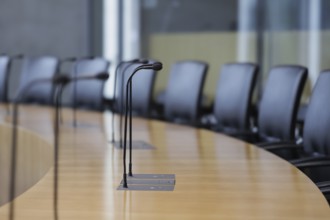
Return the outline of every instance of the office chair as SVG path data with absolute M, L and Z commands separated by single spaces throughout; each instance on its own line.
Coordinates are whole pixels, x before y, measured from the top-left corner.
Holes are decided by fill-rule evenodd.
M 315 182 L 320 182 L 318 185 L 320 189 L 324 189 L 329 196 L 330 188 L 330 138 L 329 134 L 330 126 L 330 113 L 329 109 L 330 91 L 330 70 L 322 71 L 313 90 L 307 110 L 305 119 L 303 137 L 303 144 L 289 145 L 288 144 L 269 146 L 266 149 L 288 160 L 302 170 Z
M 20 81 L 19 92 L 27 85 L 31 82 L 37 79 L 52 78 L 57 74 L 59 66 L 59 61 L 57 58 L 49 56 L 41 56 L 43 57 L 31 58 L 25 58 L 23 62 L 22 73 Z M 54 88 L 53 84 L 50 82 L 48 83 L 36 84 L 27 91 L 24 91 L 24 96 L 21 102 L 28 103 L 46 104 L 50 105 L 53 104 L 53 100 Z
M 302 92 L 307 76 L 307 70 L 305 67 L 292 65 L 283 65 L 274 67 L 270 70 L 267 82 L 263 94 L 262 98 L 259 104 L 258 119 L 258 131 L 253 135 L 244 135 L 240 137 L 247 141 L 255 144 L 261 147 L 276 143 L 290 142 L 291 143 L 295 141 L 294 133 L 295 129 L 297 112 Z
M 71 97 L 74 108 L 78 107 L 79 108 L 83 108 L 92 110 L 103 111 L 104 109 L 104 102 L 103 93 L 105 81 L 95 80 L 81 80 L 72 83 L 73 92 Z M 98 73 L 107 72 L 110 64 L 106 59 L 100 58 L 94 58 L 92 59 L 81 59 L 77 60 L 74 64 L 72 73 L 73 77 L 86 76 L 93 75 Z
M 181 123 L 195 125 L 198 123 L 202 93 L 208 67 L 207 63 L 200 61 L 180 61 L 173 64 L 170 71 L 169 80 L 167 85 L 165 98 L 164 109 L 164 116 L 167 121 L 171 121 L 177 123 Z
M 330 88 L 328 83 L 330 83 L 330 70 L 325 70 L 320 74 L 317 82 L 313 90 L 309 105 L 306 113 L 302 144 L 287 144 L 271 145 L 264 148 L 275 153 L 290 161 L 295 164 L 306 162 L 316 161 L 326 159 L 324 160 L 328 160 L 330 155 L 330 137 L 328 134 L 330 127 L 330 112 L 327 107 L 330 96 Z M 290 157 L 287 156 L 280 153 L 282 151 L 296 152 L 294 154 L 290 154 Z
M 249 124 L 251 109 L 251 102 L 253 90 L 255 86 L 258 70 L 257 64 L 247 63 L 230 63 L 222 66 L 219 74 L 220 76 L 218 82 L 214 104 L 213 115 L 217 123 L 210 127 L 213 130 L 225 133 L 229 135 L 238 131 L 248 131 L 250 128 L 250 122 Z

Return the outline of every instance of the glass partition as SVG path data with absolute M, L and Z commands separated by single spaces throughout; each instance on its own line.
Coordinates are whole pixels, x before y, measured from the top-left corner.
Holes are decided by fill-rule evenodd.
M 259 94 L 261 94 L 263 85 L 267 78 L 267 74 L 270 68 L 276 65 L 287 64 L 305 65 L 309 70 L 309 76 L 308 85 L 305 89 L 303 101 L 307 102 L 312 86 L 315 82 L 320 71 L 329 67 L 328 61 L 330 57 L 327 41 L 330 37 L 329 31 L 330 23 L 327 12 L 330 7 L 330 1 L 326 0 L 206 0 L 135 0 L 135 6 L 139 7 L 139 13 L 130 14 L 134 21 L 139 28 L 139 32 L 130 34 L 131 39 L 137 39 L 140 44 L 138 54 L 142 57 L 147 57 L 160 60 L 164 63 L 164 68 L 156 81 L 156 93 L 164 89 L 167 83 L 167 73 L 174 62 L 187 59 L 202 60 L 208 62 L 210 66 L 205 86 L 204 93 L 211 101 L 214 95 L 220 67 L 226 62 L 257 62 L 260 66 L 261 72 L 259 82 Z M 129 2 L 132 0 L 126 0 L 123 2 Z M 126 12 L 124 7 L 124 17 Z M 132 17 L 135 14 L 136 18 Z

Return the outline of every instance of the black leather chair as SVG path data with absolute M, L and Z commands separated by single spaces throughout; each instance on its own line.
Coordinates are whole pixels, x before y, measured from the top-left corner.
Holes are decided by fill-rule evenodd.
M 275 143 L 292 142 L 296 141 L 294 133 L 295 129 L 297 113 L 300 100 L 307 76 L 307 70 L 305 67 L 292 65 L 283 65 L 274 67 L 270 70 L 267 82 L 263 94 L 262 98 L 259 104 L 258 119 L 258 132 L 253 138 L 249 137 L 247 141 L 253 142 L 262 147 Z
M 152 108 L 153 100 L 153 93 L 157 71 L 151 70 L 145 70 L 141 69 L 132 78 L 132 111 L 133 115 L 137 116 L 146 117 L 150 117 Z M 136 68 L 142 64 L 136 63 L 124 63 L 118 71 L 118 75 L 116 81 L 116 88 L 115 97 L 111 103 L 111 107 L 112 111 L 123 114 L 125 109 L 126 103 L 126 87 L 128 78 L 130 77 L 134 70 Z M 149 62 L 150 64 L 157 61 L 150 60 Z
M 283 144 L 267 146 L 265 149 L 269 150 L 290 161 L 295 164 L 298 163 L 316 161 L 325 159 L 326 160 L 330 159 L 330 137 L 328 134 L 330 127 L 330 112 L 328 108 L 327 108 L 330 97 L 330 89 L 329 85 L 330 81 L 330 70 L 326 70 L 321 73 L 315 86 L 313 90 L 307 110 L 306 114 L 305 121 L 303 136 L 303 144 Z M 290 154 L 281 154 L 286 151 L 295 152 Z
M 8 101 L 8 87 L 9 81 L 8 83 L 9 78 L 9 74 L 10 64 L 11 61 L 9 56 L 3 55 L 1 55 L 0 58 L 0 102 L 7 103 Z
M 57 58 L 49 56 L 41 56 L 43 57 L 31 58 L 25 58 L 23 62 L 22 72 L 19 89 L 20 93 L 24 87 L 34 80 L 55 77 L 53 76 L 57 74 L 59 66 L 59 61 Z M 23 91 L 24 95 L 22 101 L 26 103 L 49 104 L 47 105 L 53 104 L 54 85 L 50 82 L 48 83 L 42 83 L 36 84 L 27 91 Z
M 101 81 L 96 79 L 94 80 L 80 80 L 72 83 L 73 90 L 72 95 L 72 102 L 75 107 L 88 109 L 100 111 L 104 111 L 104 98 L 103 93 L 105 81 Z M 77 60 L 74 64 L 72 74 L 74 76 L 85 76 L 94 75 L 94 74 L 107 72 L 110 64 L 106 59 L 102 58 L 94 58 L 92 59 L 83 59 Z
M 200 114 L 200 109 L 202 93 L 208 67 L 207 63 L 199 61 L 180 61 L 172 65 L 166 90 L 165 100 L 164 107 L 164 116 L 167 121 L 171 121 L 176 123 L 180 123 L 196 125 L 198 121 Z
M 266 147 L 266 149 L 288 160 L 306 173 L 314 182 L 327 181 L 329 182 L 318 183 L 320 189 L 326 191 L 328 196 L 330 192 L 330 137 L 329 133 L 330 129 L 330 113 L 329 109 L 330 91 L 330 70 L 325 70 L 320 74 L 317 82 L 313 90 L 307 110 L 305 119 L 303 137 L 303 143 L 299 145 L 285 145 L 287 144 L 270 146 Z
M 213 114 L 217 123 L 211 127 L 214 130 L 222 132 L 230 135 L 238 131 L 248 131 L 250 127 L 249 119 L 250 120 L 252 94 L 255 86 L 258 70 L 258 66 L 251 63 L 232 63 L 223 65 L 220 71 L 220 75 L 216 91 Z

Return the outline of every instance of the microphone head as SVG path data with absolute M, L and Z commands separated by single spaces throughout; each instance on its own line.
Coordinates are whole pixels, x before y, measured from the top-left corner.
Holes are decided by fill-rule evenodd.
M 162 63 L 158 62 L 156 62 L 152 64 L 152 69 L 156 71 L 157 71 L 161 70 L 163 66 Z
M 99 80 L 107 80 L 109 78 L 109 74 L 106 72 L 101 72 L 103 73 L 99 73 L 95 75 L 95 78 Z
M 65 74 L 60 74 L 58 75 L 52 78 L 54 79 L 52 80 L 54 84 L 66 84 L 70 82 L 71 80 L 70 76 L 69 76 Z
M 149 60 L 145 59 L 139 59 L 138 63 L 144 64 L 148 64 L 149 62 Z

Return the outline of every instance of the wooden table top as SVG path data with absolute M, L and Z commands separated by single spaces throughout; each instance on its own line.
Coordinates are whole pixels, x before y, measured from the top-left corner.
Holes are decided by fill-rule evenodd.
M 283 219 L 302 220 L 309 219 L 317 220 L 330 220 L 330 209 L 325 199 L 315 185 L 301 172 L 287 162 L 265 151 L 247 143 L 210 131 L 156 121 L 134 118 L 133 123 L 133 140 L 142 140 L 154 145 L 155 149 L 133 150 L 134 173 L 144 174 L 175 174 L 176 182 L 174 191 L 122 191 L 117 189 L 122 177 L 122 150 L 114 148 L 110 141 L 112 113 L 100 113 L 81 111 L 77 113 L 78 123 L 77 129 L 72 126 L 72 111 L 64 108 L 60 134 L 59 189 L 59 220 L 119 220 L 123 219 L 138 220 L 158 220 L 167 219 L 176 220 L 243 219 L 252 220 Z M 20 108 L 19 148 L 21 152 L 19 169 L 25 169 L 27 173 L 21 173 L 24 177 L 18 177 L 22 193 L 15 200 L 15 220 L 53 220 L 53 174 L 52 155 L 53 129 L 52 125 L 53 111 L 50 107 L 25 106 Z M 6 116 L 4 107 L 0 106 L 0 120 L 4 122 L 0 127 L 0 147 L 3 155 L 10 150 L 10 126 L 11 116 Z M 0 220 L 8 219 L 8 202 L 0 207 Z M 8 184 L 1 184 L 0 191 L 7 191 Z M 2 173 L 8 173 L 8 166 L 1 166 Z M 116 134 L 118 134 L 118 116 L 115 117 Z M 2 163 L 8 161 L 1 157 Z

